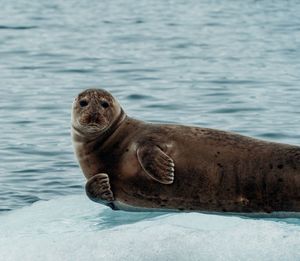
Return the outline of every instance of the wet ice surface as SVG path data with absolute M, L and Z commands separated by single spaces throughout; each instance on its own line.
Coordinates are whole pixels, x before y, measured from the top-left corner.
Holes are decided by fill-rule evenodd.
M 237 217 L 230 217 L 193 213 L 166 214 L 162 213 L 128 213 L 113 211 L 106 207 L 91 202 L 83 195 L 61 197 L 47 201 L 41 201 L 27 207 L 0 216 L 0 260 L 52 260 L 108 260 L 183 260 L 300 260 L 300 221 L 296 219 L 283 219 L 279 220 L 261 219 L 249 219 Z

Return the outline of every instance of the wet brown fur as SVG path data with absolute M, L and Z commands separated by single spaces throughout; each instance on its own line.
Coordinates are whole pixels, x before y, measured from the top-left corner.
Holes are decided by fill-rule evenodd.
M 111 189 L 116 200 L 135 207 L 184 210 L 189 211 L 246 212 L 262 212 L 285 211 L 300 212 L 300 147 L 289 145 L 264 141 L 243 136 L 238 134 L 211 129 L 188 126 L 146 123 L 126 116 L 121 109 L 109 108 L 119 112 L 116 116 L 113 112 L 105 115 L 107 122 L 113 122 L 112 127 L 103 134 L 86 137 L 75 132 L 73 136 L 78 159 L 85 176 L 89 179 L 99 173 L 108 173 Z M 174 182 L 168 185 L 162 184 L 152 179 L 144 172 L 139 163 L 136 154 L 137 147 L 145 144 L 151 146 L 159 146 L 166 154 L 172 158 L 175 164 Z M 81 97 L 88 96 L 90 100 L 95 101 L 90 109 L 97 112 L 99 100 L 105 97 L 114 107 L 119 105 L 110 94 L 101 90 L 88 90 L 80 94 L 74 105 L 75 114 L 78 109 L 76 105 Z M 85 124 L 92 120 L 88 119 Z

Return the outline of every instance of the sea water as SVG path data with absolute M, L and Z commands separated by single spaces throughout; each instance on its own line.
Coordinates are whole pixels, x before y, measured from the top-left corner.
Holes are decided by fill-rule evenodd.
M 70 1 L 48 1 L 2 0 L 0 14 L 0 160 L 0 260 L 243 260 L 300 260 L 300 219 L 254 219 L 193 213 L 136 213 L 116 212 L 88 200 L 84 194 L 84 178 L 74 156 L 70 135 L 70 113 L 72 100 L 83 89 L 91 87 L 105 88 L 118 98 L 128 115 L 147 121 L 186 124 L 221 129 L 267 140 L 300 145 L 300 76 L 300 1 L 198 1 L 194 0 L 178 1 L 119 1 Z

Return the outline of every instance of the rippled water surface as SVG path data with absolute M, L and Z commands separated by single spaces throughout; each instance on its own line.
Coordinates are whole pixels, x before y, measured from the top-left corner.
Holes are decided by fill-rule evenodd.
M 113 92 L 129 115 L 143 120 L 197 125 L 233 131 L 258 138 L 300 145 L 300 105 L 300 73 L 300 6 L 299 1 L 135 1 L 7 1 L 1 2 L 0 21 L 0 88 L 1 92 L 0 113 L 1 134 L 0 139 L 0 210 L 5 212 L 42 200 L 47 200 L 62 195 L 78 194 L 83 191 L 84 180 L 73 155 L 70 134 L 70 111 L 72 100 L 78 92 L 89 87 L 101 87 Z

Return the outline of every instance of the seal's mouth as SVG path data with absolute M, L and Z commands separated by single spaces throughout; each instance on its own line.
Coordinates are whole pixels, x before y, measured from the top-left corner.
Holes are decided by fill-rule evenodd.
M 88 127 L 94 127 L 99 128 L 100 125 L 101 127 L 101 124 L 93 122 L 89 123 L 84 125 Z
M 107 127 L 103 127 L 101 128 L 99 124 L 95 123 L 91 123 L 83 125 L 79 123 L 77 124 L 72 124 L 72 128 L 79 134 L 85 136 L 83 135 L 89 134 L 98 133 L 100 134 L 106 131 Z
M 73 124 L 72 123 L 72 128 L 78 133 L 79 133 L 83 135 L 84 133 L 81 129 L 77 127 Z

